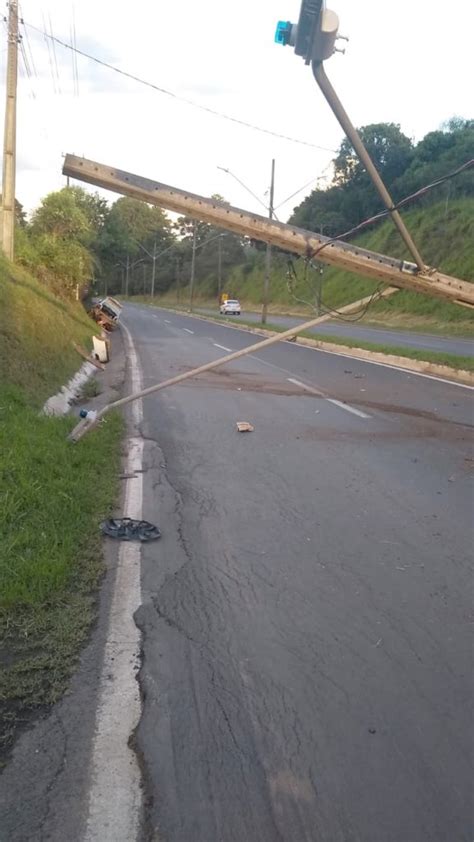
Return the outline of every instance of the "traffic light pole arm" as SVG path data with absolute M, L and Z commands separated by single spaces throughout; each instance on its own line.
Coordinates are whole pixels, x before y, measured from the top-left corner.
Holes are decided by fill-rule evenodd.
M 106 165 L 68 154 L 64 160 L 63 173 L 79 180 L 171 210 L 247 237 L 269 243 L 283 250 L 309 258 L 318 252 L 318 260 L 399 288 L 404 288 L 453 301 L 469 307 L 474 307 L 474 284 L 441 273 L 434 269 L 425 269 L 418 271 L 416 265 L 367 250 L 355 245 L 333 240 L 320 234 L 278 222 L 259 215 L 129 173 Z
M 419 252 L 412 238 L 399 213 L 394 207 L 393 201 L 369 155 L 358 133 L 346 112 L 325 72 L 323 62 L 312 62 L 312 68 L 315 79 L 342 128 L 367 171 L 385 206 L 388 210 L 403 240 L 414 260 L 420 272 L 424 271 L 425 265 Z

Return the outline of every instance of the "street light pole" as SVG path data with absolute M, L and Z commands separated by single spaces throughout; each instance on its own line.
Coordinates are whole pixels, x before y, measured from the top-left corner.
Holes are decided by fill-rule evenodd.
M 155 237 L 152 259 L 153 263 L 152 264 L 152 269 L 151 292 L 151 297 L 154 298 L 155 288 L 155 276 L 156 266 L 157 252 L 156 239 Z
M 181 303 L 180 302 L 180 266 L 179 257 L 177 257 L 176 260 L 176 286 L 177 304 Z
M 195 219 L 193 229 L 192 257 L 191 267 L 190 288 L 190 299 L 189 310 L 192 314 L 193 310 L 194 286 L 195 278 L 195 265 L 196 247 L 197 227 L 197 223 Z
M 220 305 L 222 283 L 222 237 L 219 237 L 218 242 L 218 301 Z
M 126 267 L 125 284 L 125 294 L 128 298 L 129 288 L 129 280 L 130 262 L 130 258 L 128 253 L 127 255 Z
M 265 269 L 263 295 L 262 311 L 261 318 L 261 323 L 266 325 L 267 318 L 269 287 L 271 267 L 272 248 L 271 244 L 267 243 L 266 250 Z M 269 218 L 273 219 L 274 189 L 275 159 L 272 159 L 270 192 L 269 209 Z

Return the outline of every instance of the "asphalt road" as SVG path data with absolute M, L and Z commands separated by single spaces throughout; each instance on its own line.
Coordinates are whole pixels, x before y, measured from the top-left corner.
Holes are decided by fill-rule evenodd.
M 331 322 L 312 329 L 311 333 L 334 336 L 393 346 L 449 353 L 459 355 L 470 356 L 474 355 L 474 340 L 455 337 L 444 337 L 398 330 L 388 330 L 380 328 L 370 328 L 354 324 L 346 324 L 338 322 Z M 302 324 L 306 319 L 290 316 L 269 314 L 267 323 L 285 327 L 290 327 L 296 324 Z M 242 318 L 250 322 L 261 323 L 261 316 L 257 313 L 243 311 Z M 198 312 L 205 314 L 218 315 L 218 310 L 196 308 Z M 233 322 L 238 321 L 239 317 L 227 317 Z
M 143 603 L 135 618 L 143 633 L 143 663 L 140 675 L 144 709 L 135 740 L 145 778 L 149 837 L 164 842 L 472 842 L 472 698 L 470 557 L 472 553 L 472 390 L 284 342 L 258 354 L 144 400 L 143 435 L 152 449 L 152 463 L 145 475 L 144 516 L 162 527 L 162 540 L 144 547 L 142 570 Z M 245 332 L 163 311 L 126 305 L 123 319 L 134 337 L 146 386 L 255 341 Z M 251 421 L 256 431 L 239 435 L 234 424 L 239 420 Z

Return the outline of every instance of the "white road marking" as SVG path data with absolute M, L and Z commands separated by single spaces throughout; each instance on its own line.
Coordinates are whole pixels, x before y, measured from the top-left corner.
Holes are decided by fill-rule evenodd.
M 393 364 L 367 359 L 358 358 L 338 351 L 332 351 L 325 349 L 315 348 L 300 344 L 295 347 L 311 351 L 318 351 L 323 354 L 329 354 L 342 357 L 350 360 L 355 363 L 367 364 L 387 368 L 403 373 L 409 377 L 416 376 L 442 383 L 449 385 L 455 386 L 469 390 L 474 390 L 473 386 L 422 372 L 402 368 Z
M 412 375 L 429 379 L 442 383 L 455 386 L 469 390 L 474 390 L 473 386 L 422 372 L 418 372 L 391 364 L 367 359 L 358 358 L 342 352 L 323 349 L 285 341 L 290 347 L 312 351 L 316 351 L 323 354 L 330 354 L 342 357 L 358 363 L 379 366 L 395 370 L 412 377 Z M 220 322 L 222 327 L 246 333 L 252 333 L 251 329 L 236 325 Z M 204 316 L 200 316 L 199 319 L 210 321 Z M 271 365 L 260 359 L 263 364 Z M 255 359 L 259 358 L 251 354 Z M 277 365 L 273 367 L 279 368 Z M 280 370 L 285 371 L 285 369 Z
M 370 419 L 371 416 L 347 404 L 335 399 L 326 398 L 327 402 L 328 402 L 354 415 L 364 419 Z
M 185 328 L 182 329 L 190 334 L 194 334 L 194 330 L 193 332 L 192 330 Z
M 347 404 L 335 399 L 331 399 L 317 389 L 294 378 L 287 378 L 288 381 L 310 393 L 323 398 L 328 402 L 352 414 L 364 419 L 370 419 L 371 416 Z
M 326 396 L 319 390 L 314 387 L 308 385 L 294 378 L 287 378 L 288 381 L 304 390 L 316 395 L 317 396 L 325 398 Z
M 139 689 L 134 668 L 139 665 L 140 635 L 132 617 L 141 603 L 140 570 L 140 545 L 131 542 L 120 544 L 100 685 L 91 760 L 92 768 L 88 817 L 83 842 L 132 842 L 138 838 L 142 800 L 141 777 L 135 753 L 128 747 L 128 741 L 139 720 L 141 709 Z M 142 519 L 143 489 L 143 438 L 139 435 L 138 426 L 143 419 L 142 400 L 136 400 L 131 405 L 131 414 L 134 430 L 127 443 L 127 457 L 125 471 L 129 476 L 125 488 L 124 510 L 131 518 Z M 122 324 L 128 346 L 128 357 L 131 374 L 131 392 L 142 389 L 142 377 L 133 341 L 128 329 Z
M 164 322 L 168 324 L 172 323 L 170 321 L 170 320 L 165 319 Z
M 232 349 L 226 347 L 216 343 L 213 343 L 214 347 L 215 347 L 230 353 L 232 352 Z

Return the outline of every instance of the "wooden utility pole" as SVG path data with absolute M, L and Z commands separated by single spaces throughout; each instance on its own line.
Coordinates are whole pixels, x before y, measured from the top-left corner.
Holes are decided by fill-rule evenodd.
M 8 44 L 7 67 L 5 121 L 4 134 L 1 232 L 2 250 L 8 259 L 13 260 L 14 256 L 15 200 L 16 154 L 16 109 L 18 62 L 18 0 L 10 0 L 9 5 L 8 28 Z
M 261 323 L 265 324 L 267 320 L 270 275 L 271 269 L 271 264 L 272 248 L 270 243 L 267 243 L 266 252 L 264 281 L 263 300 L 262 308 Z M 269 209 L 269 220 L 273 219 L 274 187 L 275 159 L 272 159 L 270 192 Z

